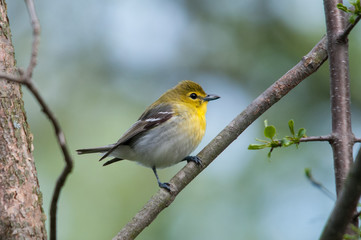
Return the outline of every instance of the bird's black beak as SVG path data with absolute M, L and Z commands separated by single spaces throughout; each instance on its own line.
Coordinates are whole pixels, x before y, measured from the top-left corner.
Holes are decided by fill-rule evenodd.
M 207 96 L 202 99 L 205 101 L 210 101 L 215 100 L 221 98 L 219 96 L 212 94 L 208 94 Z

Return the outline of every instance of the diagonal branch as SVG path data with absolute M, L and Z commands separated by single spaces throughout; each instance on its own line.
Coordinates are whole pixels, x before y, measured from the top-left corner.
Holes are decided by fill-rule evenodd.
M 208 166 L 212 161 L 240 135 L 250 124 L 303 80 L 318 69 L 327 59 L 327 37 L 325 36 L 315 46 L 302 60 L 271 86 L 255 100 L 224 129 L 198 154 L 204 164 L 204 168 Z M 193 163 L 189 163 L 174 176 L 170 182 L 175 190 L 169 193 L 161 189 L 157 192 L 133 218 L 112 240 L 123 239 L 133 239 L 139 235 L 157 216 L 163 210 L 171 204 L 182 189 L 190 183 L 203 169 L 195 167 Z M 353 27 L 349 23 L 339 37 L 347 37 Z M 360 139 L 356 139 L 358 142 Z
M 335 201 L 336 201 L 336 195 L 334 194 L 329 190 L 320 182 L 315 179 L 312 174 L 311 169 L 309 169 L 309 168 L 305 170 L 305 173 L 307 178 L 312 184 L 314 186 L 321 191 L 328 197 L 332 200 Z
M 303 80 L 318 69 L 327 58 L 327 53 L 326 49 L 327 43 L 325 36 L 302 60 L 277 81 L 258 97 L 240 114 L 213 139 L 197 156 L 201 158 L 204 165 L 203 168 L 197 167 L 193 163 L 189 163 L 172 178 L 170 182 L 173 191 L 169 193 L 161 188 L 119 233 L 113 239 L 133 239 L 156 218 L 159 213 L 171 204 L 179 193 L 184 188 L 227 147 L 254 121 L 268 109 L 276 103 Z

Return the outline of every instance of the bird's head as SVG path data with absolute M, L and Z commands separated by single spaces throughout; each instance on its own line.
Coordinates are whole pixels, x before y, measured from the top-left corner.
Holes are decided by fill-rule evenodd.
M 211 94 L 206 94 L 205 92 L 200 85 L 192 81 L 188 80 L 183 80 L 185 81 L 182 81 L 177 85 L 173 88 L 166 92 L 162 97 L 166 98 L 167 101 L 171 101 L 173 102 L 186 104 L 197 108 L 204 107 L 206 106 L 208 102 L 220 98 L 219 96 Z

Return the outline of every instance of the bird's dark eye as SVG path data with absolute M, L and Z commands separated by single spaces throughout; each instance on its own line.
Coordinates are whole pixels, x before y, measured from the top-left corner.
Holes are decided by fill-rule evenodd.
M 197 98 L 197 94 L 195 93 L 191 93 L 190 96 L 190 98 L 195 99 Z

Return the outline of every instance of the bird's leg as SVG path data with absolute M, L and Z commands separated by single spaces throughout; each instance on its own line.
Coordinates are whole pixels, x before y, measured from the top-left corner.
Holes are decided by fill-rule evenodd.
M 203 166 L 201 159 L 197 156 L 189 156 L 185 157 L 182 161 L 193 162 L 197 165 Z
M 171 191 L 170 186 L 170 184 L 165 182 L 165 183 L 160 182 L 156 169 L 156 167 L 152 167 L 152 169 L 156 177 L 158 184 L 160 188 L 163 188 L 170 192 Z

